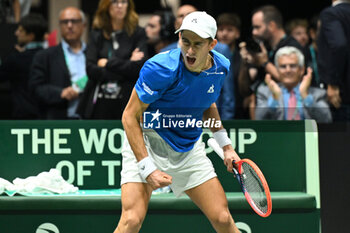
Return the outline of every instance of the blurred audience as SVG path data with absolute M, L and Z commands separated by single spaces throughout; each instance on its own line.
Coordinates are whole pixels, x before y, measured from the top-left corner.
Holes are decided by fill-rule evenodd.
M 280 83 L 277 83 L 272 79 L 270 74 L 266 74 L 265 81 L 267 85 L 259 85 L 257 92 L 257 105 L 255 115 L 257 120 L 264 120 L 268 119 L 273 120 L 295 120 L 314 119 L 318 122 L 331 122 L 332 119 L 331 114 L 326 97 L 326 91 L 320 88 L 310 87 L 312 75 L 312 70 L 309 66 L 307 73 L 303 78 L 305 71 L 304 60 L 304 56 L 301 51 L 294 47 L 287 46 L 279 49 L 275 56 L 275 64 L 280 77 Z
M 148 40 L 148 48 L 149 56 L 151 57 L 156 54 L 162 51 L 163 48 L 176 41 L 177 41 L 177 37 L 175 33 L 174 22 L 175 24 L 175 18 L 173 14 L 170 10 L 163 10 L 161 11 L 156 11 L 150 18 L 147 24 L 145 29 Z
M 47 48 L 55 46 L 58 44 L 57 39 L 57 35 L 58 33 L 56 29 L 52 31 L 53 32 L 47 33 L 45 35 L 45 48 Z
M 334 121 L 350 121 L 350 41 L 350 0 L 333 0 L 332 6 L 327 8 L 321 12 L 320 17 L 321 24 L 319 37 L 317 45 L 318 49 L 318 62 L 319 73 L 321 81 L 327 84 L 327 93 L 328 99 L 332 107 L 332 112 Z
M 217 21 L 218 30 L 217 31 L 217 40 L 223 44 L 225 44 L 229 47 L 230 51 L 229 57 L 231 64 L 229 73 L 222 88 L 222 92 L 218 99 L 216 103 L 220 114 L 221 119 L 226 120 L 237 118 L 247 118 L 243 116 L 245 113 L 242 106 L 243 98 L 240 94 L 238 88 L 238 76 L 240 67 L 241 59 L 237 45 L 237 41 L 240 37 L 241 21 L 238 15 L 234 13 L 223 13 L 218 16 Z
M 84 13 L 80 10 L 74 7 L 67 7 L 60 12 L 59 19 L 60 30 L 62 38 L 62 42 L 58 45 L 39 52 L 35 55 L 31 69 L 29 85 L 35 95 L 39 101 L 43 119 L 77 119 L 81 117 L 76 113 L 76 109 L 79 102 L 78 99 L 80 93 L 84 90 L 87 80 L 85 65 L 85 57 L 84 53 L 86 45 L 81 38 L 86 26 Z
M 287 22 L 286 26 L 286 30 L 288 34 L 298 41 L 300 45 L 304 48 L 308 46 L 309 42 L 308 27 L 308 21 L 305 19 L 296 18 Z
M 135 83 L 138 78 L 139 72 L 143 64 L 148 57 L 147 52 L 147 38 L 144 29 L 138 26 L 138 15 L 135 11 L 134 0 L 100 0 L 96 13 L 94 18 L 86 53 L 87 65 L 86 67 L 89 79 L 81 100 L 78 111 L 84 119 L 121 119 L 122 113 L 129 99 L 132 90 Z
M 312 67 L 313 71 L 312 86 L 323 88 L 324 88 L 324 84 L 321 82 L 319 73 L 318 69 L 317 58 L 318 50 L 317 43 L 317 39 L 319 34 L 319 30 L 320 24 L 319 15 L 317 14 L 310 19 L 308 31 L 310 42 L 308 47 L 308 51 L 307 55 L 308 57 L 306 62 L 306 66 Z
M 21 9 L 20 0 L 0 0 L 0 23 L 7 23 L 12 24 L 17 23 L 20 21 L 21 15 Z
M 292 46 L 302 50 L 301 45 L 292 37 L 287 35 L 283 27 L 283 18 L 281 13 L 275 6 L 269 5 L 265 5 L 253 11 L 252 18 L 252 39 L 249 41 L 240 43 L 240 52 L 243 61 L 241 67 L 239 78 L 239 87 L 240 91 L 245 97 L 245 105 L 249 107 L 250 115 L 250 119 L 255 119 L 254 113 L 256 102 L 255 93 L 257 88 L 264 79 L 266 73 L 270 73 L 274 80 L 279 81 L 280 79 L 278 71 L 273 62 L 276 51 L 280 48 L 286 46 Z
M 316 56 L 317 50 L 317 46 L 315 46 L 315 41 L 312 44 L 312 40 L 309 36 L 309 31 L 312 27 L 312 31 L 315 40 L 317 31 L 317 21 L 312 23 L 315 25 L 309 26 L 309 22 L 305 19 L 296 18 L 291 20 L 287 23 L 286 27 L 288 34 L 297 40 L 303 48 L 303 52 L 305 56 L 305 61 L 306 67 L 312 67 L 313 71 L 312 76 L 312 81 L 311 85 L 317 87 L 322 87 L 322 84 L 320 83 L 317 64 Z M 310 42 L 311 39 L 311 44 Z
M 273 63 L 275 54 L 278 49 L 285 46 L 292 46 L 297 48 L 303 50 L 302 46 L 292 37 L 287 35 L 283 27 L 283 18 L 281 12 L 274 6 L 270 5 L 266 5 L 259 8 L 254 11 L 252 15 L 252 35 L 254 40 L 259 44 L 260 48 L 255 49 L 259 52 L 249 51 L 254 49 L 245 47 L 247 46 L 243 46 L 242 50 L 247 50 L 243 53 L 243 60 L 249 63 L 254 65 L 258 68 L 263 68 L 263 72 L 264 71 L 271 74 L 274 79 L 279 80 L 279 76 L 276 68 Z
M 81 39 L 86 26 L 84 12 L 74 7 L 67 7 L 60 12 L 59 19 L 61 42 L 56 46 L 57 30 L 47 35 L 47 25 L 43 17 L 36 14 L 30 14 L 32 0 L 0 0 L 0 22 L 15 26 L 19 22 L 16 32 L 17 42 L 14 53 L 3 55 L 0 68 L 0 80 L 3 85 L 11 86 L 11 94 L 13 109 L 12 118 L 17 119 L 120 119 L 143 64 L 146 60 L 155 54 L 179 47 L 177 36 L 173 33 L 180 27 L 185 16 L 190 13 L 197 10 L 195 6 L 187 4 L 181 5 L 174 16 L 170 9 L 155 11 L 144 29 L 139 26 L 139 18 L 135 8 L 134 0 L 100 0 L 93 21 L 87 47 Z M 323 93 L 319 88 L 326 88 L 327 97 L 335 121 L 350 120 L 350 32 L 350 0 L 332 0 L 333 4 L 309 20 L 293 17 L 288 21 L 284 31 L 282 14 L 274 5 L 260 6 L 251 13 L 252 35 L 239 43 L 241 32 L 241 20 L 237 14 L 230 12 L 220 14 L 217 18 L 217 44 L 214 49 L 228 58 L 231 63 L 230 71 L 226 79 L 216 104 L 223 120 L 237 119 L 288 118 L 287 97 L 291 96 L 290 90 L 294 90 L 297 100 L 296 114 L 293 119 L 304 119 L 315 118 L 319 122 L 323 121 L 314 115 L 318 111 L 327 116 L 322 119 L 329 122 L 331 118 L 322 111 L 329 108 L 317 107 L 324 104 Z M 284 52 L 278 59 L 274 56 L 282 47 Z M 286 80 L 293 79 L 298 80 L 290 87 Z M 266 104 L 266 108 L 255 108 L 257 104 Z M 291 64 L 296 59 L 299 65 Z M 299 74 L 304 70 L 304 75 Z M 299 51 L 303 55 L 302 60 Z
M 25 16 L 30 13 L 31 8 L 32 0 L 19 0 L 20 6 L 20 12 L 21 18 Z
M 0 67 L 0 80 L 2 81 L 6 80 L 10 81 L 11 87 L 12 111 L 12 119 L 39 119 L 39 113 L 38 104 L 35 98 L 28 89 L 28 84 L 30 68 L 34 55 L 39 51 L 43 49 L 43 45 L 44 35 L 47 30 L 47 24 L 43 16 L 36 14 L 29 14 L 21 19 L 15 34 L 17 38 L 16 51 L 12 53 L 5 59 Z

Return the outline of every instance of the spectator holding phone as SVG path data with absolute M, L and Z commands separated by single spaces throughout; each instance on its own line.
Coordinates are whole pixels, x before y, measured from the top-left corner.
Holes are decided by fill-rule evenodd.
M 292 46 L 297 48 L 303 50 L 300 44 L 292 37 L 287 35 L 283 27 L 283 18 L 281 13 L 275 6 L 269 5 L 265 5 L 253 11 L 252 18 L 252 36 L 254 41 L 258 44 L 259 48 L 254 50 L 248 47 L 247 48 L 248 43 L 240 43 L 240 51 L 243 61 L 240 72 L 239 81 L 239 86 L 240 90 L 246 97 L 246 105 L 251 109 L 250 114 L 250 119 L 255 119 L 254 115 L 255 101 L 255 96 L 254 94 L 257 88 L 264 79 L 266 73 L 270 73 L 274 80 L 279 81 L 280 79 L 278 71 L 274 64 L 274 59 L 276 51 L 280 48 L 286 46 Z

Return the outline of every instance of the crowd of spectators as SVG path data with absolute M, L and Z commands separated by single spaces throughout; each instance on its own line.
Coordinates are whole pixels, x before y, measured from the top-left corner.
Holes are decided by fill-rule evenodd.
M 181 25 L 183 19 L 187 14 L 200 9 L 188 4 L 180 6 L 173 15 L 173 9 L 156 10 L 144 28 L 139 26 L 139 17 L 133 0 L 100 0 L 93 18 L 91 29 L 87 28 L 86 17 L 80 9 L 73 7 L 62 9 L 59 15 L 60 43 L 50 48 L 45 40 L 48 34 L 47 22 L 41 15 L 29 13 L 30 1 L 8 0 L 0 0 L 2 8 L 0 12 L 1 23 L 8 22 L 17 23 L 15 51 L 1 60 L 0 71 L 0 81 L 7 81 L 11 83 L 12 114 L 10 119 L 120 119 L 143 64 L 147 59 L 158 53 L 178 48 L 178 40 L 174 33 Z M 226 56 L 232 63 L 217 104 L 222 119 L 293 120 L 314 119 L 318 122 L 350 121 L 350 0 L 333 0 L 333 4 L 309 19 L 297 17 L 285 22 L 278 8 L 272 5 L 261 6 L 251 12 L 251 34 L 246 38 L 241 38 L 242 23 L 238 14 L 233 12 L 224 12 L 217 16 L 217 39 L 219 43 L 214 49 Z M 82 38 L 85 30 L 89 33 L 88 41 L 84 42 Z

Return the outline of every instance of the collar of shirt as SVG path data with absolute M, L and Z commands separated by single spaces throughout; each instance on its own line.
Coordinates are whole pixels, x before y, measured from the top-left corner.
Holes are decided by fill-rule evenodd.
M 299 89 L 300 83 L 298 83 L 297 86 L 294 87 L 293 90 L 296 95 L 300 94 L 299 93 Z M 289 92 L 287 88 L 283 86 L 282 85 L 282 90 L 284 94 L 287 93 L 289 94 Z
M 74 53 L 72 50 L 69 45 L 66 41 L 62 39 L 61 43 L 62 45 L 62 47 L 65 53 L 68 52 L 71 54 Z M 79 52 L 77 53 L 74 54 L 84 53 L 82 52 L 84 52 L 86 48 L 86 45 L 82 40 L 81 44 L 82 42 L 82 46 Z
M 342 3 L 346 3 L 350 4 L 350 1 L 348 0 L 336 0 L 338 1 L 334 1 L 332 4 L 332 6 L 335 6 Z
M 31 49 L 42 48 L 44 47 L 44 43 L 42 42 L 32 42 L 28 43 L 25 47 L 25 49 Z
M 84 50 L 86 46 L 82 41 L 82 46 L 81 50 L 77 53 L 74 53 L 71 49 L 69 45 L 64 41 L 62 41 L 62 47 L 64 54 L 64 58 L 71 77 L 71 80 L 73 83 L 79 80 L 83 77 L 86 76 L 85 63 L 86 61 L 84 51 Z

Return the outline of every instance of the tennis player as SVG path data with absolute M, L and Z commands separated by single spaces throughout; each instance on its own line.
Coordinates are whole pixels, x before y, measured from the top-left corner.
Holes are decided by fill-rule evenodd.
M 122 214 L 115 233 L 130 233 L 139 232 L 147 211 L 148 204 L 153 190 L 162 187 L 170 185 L 176 197 L 186 193 L 209 219 L 216 232 L 223 233 L 240 233 L 228 209 L 227 199 L 210 160 L 206 155 L 204 143 L 200 139 L 203 125 L 209 127 L 213 133 L 215 139 L 223 149 L 225 158 L 224 162 L 228 171 L 232 171 L 232 161 L 241 160 L 232 147 L 226 131 L 222 126 L 215 102 L 219 95 L 230 65 L 225 57 L 213 50 L 217 42 L 215 38 L 217 27 L 214 18 L 204 12 L 197 11 L 186 16 L 179 30 L 180 48 L 168 51 L 154 56 L 145 63 L 123 114 L 122 121 L 127 137 L 124 141 L 122 152 L 123 160 L 121 176 L 122 204 Z

